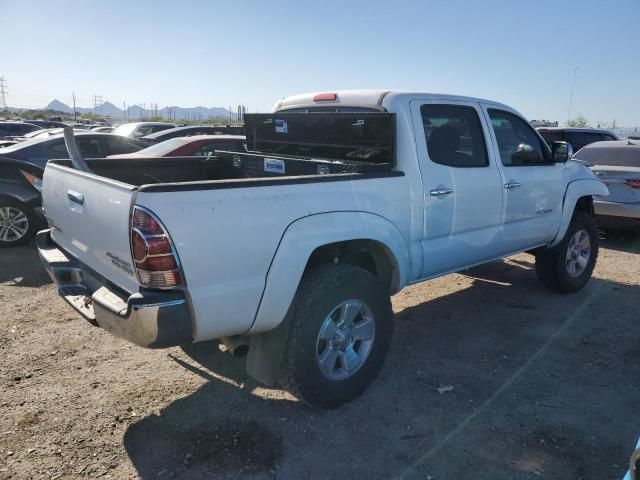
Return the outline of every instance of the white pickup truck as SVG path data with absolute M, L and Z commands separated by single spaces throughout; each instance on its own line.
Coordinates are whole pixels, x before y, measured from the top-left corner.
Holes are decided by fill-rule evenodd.
M 598 252 L 598 237 L 593 218 L 592 196 L 608 195 L 607 189 L 582 163 L 570 161 L 567 143 L 548 145 L 520 114 L 503 104 L 474 98 L 401 91 L 359 90 L 292 95 L 277 103 L 272 113 L 246 116 L 248 153 L 219 152 L 211 158 L 87 160 L 91 173 L 74 169 L 69 160 L 49 161 L 44 174 L 43 203 L 50 228 L 39 233 L 36 241 L 43 263 L 65 299 L 91 323 L 139 345 L 154 348 L 218 339 L 235 355 L 247 354 L 248 373 L 266 384 L 281 384 L 307 403 L 332 409 L 360 394 L 377 375 L 389 348 L 393 330 L 390 296 L 406 286 L 527 250 L 535 255 L 537 276 L 549 290 L 568 293 L 581 289 L 591 276 Z

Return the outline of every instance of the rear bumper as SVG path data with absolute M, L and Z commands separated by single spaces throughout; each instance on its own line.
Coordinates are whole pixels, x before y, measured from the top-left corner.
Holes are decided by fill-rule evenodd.
M 594 210 L 596 215 L 601 216 L 609 216 L 622 217 L 640 220 L 640 203 L 631 203 L 629 204 L 613 202 L 602 201 L 594 200 Z
M 184 293 L 180 291 L 144 291 L 129 295 L 110 285 L 108 281 L 75 258 L 61 249 L 52 241 L 49 230 L 43 230 L 36 235 L 36 243 L 41 260 L 49 275 L 56 284 L 60 295 L 89 322 L 137 345 L 149 348 L 164 348 L 192 342 L 192 319 Z

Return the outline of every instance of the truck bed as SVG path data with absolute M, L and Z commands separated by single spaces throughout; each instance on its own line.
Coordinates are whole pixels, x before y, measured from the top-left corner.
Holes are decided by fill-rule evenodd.
M 94 174 L 148 190 L 206 188 L 207 183 L 212 188 L 223 184 L 227 187 L 234 186 L 245 186 L 248 180 L 260 184 L 269 179 L 286 182 L 303 180 L 299 177 L 312 181 L 333 180 L 344 178 L 393 175 L 390 164 L 372 163 L 364 161 L 343 161 L 307 158 L 296 156 L 278 156 L 239 152 L 217 151 L 215 156 L 207 158 L 197 157 L 181 157 L 114 159 L 88 159 L 87 162 Z M 54 160 L 55 164 L 71 167 L 70 160 Z

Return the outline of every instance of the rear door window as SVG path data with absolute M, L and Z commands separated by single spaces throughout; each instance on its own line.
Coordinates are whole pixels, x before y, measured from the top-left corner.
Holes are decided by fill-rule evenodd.
M 426 104 L 421 106 L 421 113 L 429 157 L 433 162 L 452 167 L 483 167 L 488 166 L 488 155 L 483 130 L 477 113 L 474 107 L 454 105 L 438 105 Z
M 118 154 L 123 154 L 135 152 L 139 151 L 142 148 L 136 144 L 125 137 L 110 137 L 104 139 L 107 145 L 108 153 L 109 155 Z
M 83 156 L 90 158 L 98 158 L 106 156 L 105 146 L 101 140 L 96 138 L 75 138 L 79 149 Z
M 605 140 L 605 138 L 603 134 L 596 132 L 591 132 L 587 134 L 587 137 L 589 141 L 588 143 L 593 143 Z
M 58 158 L 68 158 L 68 153 L 64 140 L 60 139 L 50 143 L 48 149 L 55 154 L 64 155 Z
M 548 145 L 550 145 L 554 142 L 559 141 L 566 141 L 566 133 L 562 131 L 544 131 L 539 131 L 539 132 L 543 138 L 544 138 Z
M 574 151 L 576 146 L 582 146 L 586 145 L 590 142 L 587 133 L 583 132 L 568 132 L 567 137 L 567 141 L 574 147 Z
M 172 125 L 154 125 L 150 127 L 150 133 L 153 133 L 169 129 L 174 128 Z

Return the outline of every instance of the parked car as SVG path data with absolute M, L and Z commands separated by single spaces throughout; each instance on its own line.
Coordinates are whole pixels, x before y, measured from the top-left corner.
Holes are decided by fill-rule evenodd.
M 237 131 L 236 127 L 220 126 L 181 126 L 157 132 L 141 137 L 142 140 L 152 143 L 162 142 L 171 138 L 184 137 L 198 135 L 244 135 L 243 127 L 240 131 Z
M 640 141 L 628 140 L 621 140 L 617 141 L 599 142 L 585 147 L 575 154 L 574 158 L 591 164 L 596 177 L 607 185 L 610 193 L 608 197 L 594 199 L 594 206 L 598 224 L 605 228 L 636 229 L 640 227 Z
M 170 157 L 185 157 L 194 156 L 211 157 L 216 150 L 245 151 L 244 145 L 245 141 L 245 136 L 217 135 L 197 135 L 197 136 L 174 138 L 158 143 L 134 153 L 126 154 L 112 155 L 107 158 L 147 158 Z
M 3 147 L 15 144 L 19 142 L 20 141 L 15 138 L 17 137 L 5 137 L 4 139 L 0 138 L 0 148 Z
M 563 141 L 571 144 L 574 152 L 576 152 L 585 146 L 595 142 L 604 141 L 619 140 L 614 134 L 606 130 L 587 128 L 555 127 L 542 127 L 537 129 L 549 145 L 556 141 Z
M 0 122 L 0 138 L 4 137 L 8 137 L 21 136 L 27 133 L 37 130 L 41 129 L 41 127 L 30 123 L 20 122 Z
M 62 133 L 58 133 L 44 138 L 39 137 L 0 149 L 0 157 L 6 157 L 20 160 L 44 169 L 47 161 L 51 159 L 68 158 L 68 153 Z M 130 153 L 140 150 L 147 145 L 135 139 L 125 138 L 118 135 L 95 133 L 87 131 L 75 131 L 78 145 L 82 154 L 90 158 L 105 157 L 111 154 Z
M 91 175 L 75 169 L 69 161 L 51 161 L 46 168 L 42 199 L 53 228 L 38 233 L 37 244 L 44 265 L 65 299 L 88 321 L 138 345 L 157 348 L 218 339 L 236 356 L 248 352 L 246 367 L 251 376 L 270 385 L 278 381 L 302 400 L 319 407 L 333 408 L 360 395 L 380 370 L 390 345 L 393 327 L 390 296 L 412 283 L 444 275 L 522 251 L 534 252 L 538 277 L 550 290 L 567 293 L 579 291 L 589 281 L 598 253 L 598 235 L 593 216 L 592 195 L 606 195 L 607 189 L 583 163 L 568 160 L 568 144 L 558 141 L 550 147 L 518 112 L 502 104 L 472 98 L 414 92 L 361 90 L 299 95 L 278 101 L 273 114 L 245 115 L 249 152 L 231 152 L 207 159 L 87 160 Z M 86 168 L 80 158 L 74 164 Z
M 28 123 L 39 126 L 40 127 L 44 129 L 55 128 L 63 128 L 67 125 L 62 122 L 47 120 L 29 120 Z
M 158 122 L 135 122 L 120 125 L 115 128 L 112 133 L 118 135 L 134 138 L 142 137 L 157 132 L 173 128 L 177 125 L 172 123 Z
M 12 137 L 18 141 L 22 141 L 29 140 L 34 138 L 43 137 L 48 137 L 60 134 L 63 132 L 63 128 L 54 128 L 46 128 L 30 132 L 21 137 Z M 79 132 L 86 132 L 86 130 L 81 128 L 74 128 L 74 131 Z
M 0 248 L 9 247 L 23 244 L 30 240 L 38 229 L 47 227 L 41 206 L 40 192 L 42 184 L 43 169 L 14 159 L 0 157 Z
M 38 138 L 0 149 L 0 248 L 24 244 L 30 240 L 38 227 L 46 226 L 42 215 L 40 193 L 42 186 L 43 171 L 47 161 L 52 158 L 69 158 L 62 134 L 49 138 Z M 76 132 L 78 146 L 82 154 L 88 157 L 105 156 L 106 153 L 125 153 L 140 150 L 144 145 L 140 141 L 107 134 L 85 132 Z

